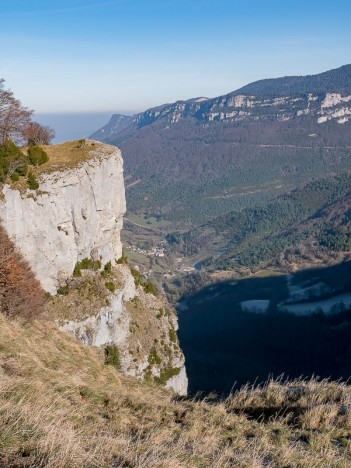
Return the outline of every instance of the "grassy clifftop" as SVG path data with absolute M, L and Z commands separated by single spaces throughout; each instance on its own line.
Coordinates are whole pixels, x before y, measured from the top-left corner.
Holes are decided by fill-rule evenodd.
M 0 466 L 102 467 L 107 466 L 130 467 L 197 467 L 324 466 L 350 467 L 351 459 L 350 445 L 351 429 L 350 388 L 336 383 L 296 382 L 284 383 L 271 382 L 263 388 L 254 390 L 244 389 L 222 402 L 179 399 L 160 387 L 123 376 L 112 366 L 104 364 L 99 354 L 62 332 L 51 321 L 22 322 L 6 318 L 0 314 Z
M 92 140 L 82 139 L 55 145 L 47 145 L 23 147 L 18 147 L 11 141 L 0 145 L 0 188 L 5 183 L 10 184 L 24 193 L 28 188 L 36 191 L 39 187 L 37 177 L 43 174 L 75 168 L 85 161 L 94 158 L 103 158 L 108 157 L 118 150 L 114 147 Z
M 81 140 L 76 140 L 54 145 L 49 145 L 43 146 L 44 150 L 47 152 L 49 159 L 48 163 L 39 167 L 39 172 L 50 172 L 75 167 L 84 161 L 92 158 L 96 156 L 97 152 L 106 153 L 107 150 L 109 154 L 115 152 L 116 148 L 93 140 L 83 139 Z

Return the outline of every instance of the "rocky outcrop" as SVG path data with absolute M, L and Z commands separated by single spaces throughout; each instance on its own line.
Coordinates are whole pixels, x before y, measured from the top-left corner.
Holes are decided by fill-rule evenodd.
M 77 337 L 85 344 L 102 348 L 107 352 L 112 348 L 118 356 L 118 366 L 124 374 L 156 381 L 180 394 L 185 395 L 187 391 L 187 381 L 183 354 L 179 347 L 176 331 L 178 327 L 176 315 L 167 307 L 164 299 L 144 291 L 142 286 L 136 287 L 129 265 L 117 263 L 122 253 L 120 235 L 123 217 L 126 208 L 123 175 L 123 162 L 118 148 L 87 140 L 50 148 L 51 154 L 50 163 L 38 174 L 39 190 L 21 190 L 21 186 L 3 185 L 0 203 L 0 214 L 2 224 L 32 268 L 37 278 L 47 292 L 51 293 L 51 313 L 56 318 L 61 329 Z
M 121 257 L 122 247 L 120 236 L 123 216 L 126 208 L 123 175 L 123 163 L 119 149 L 105 145 L 96 142 L 91 148 L 89 159 L 85 159 L 75 167 L 43 174 L 39 177 L 40 191 L 28 191 L 24 193 L 7 185 L 3 187 L 0 208 L 2 222 L 7 232 L 30 264 L 36 276 L 46 291 L 53 293 L 72 275 L 76 263 L 84 258 L 92 258 L 106 263 Z
M 114 354 L 118 356 L 118 366 L 124 374 L 143 379 L 153 380 L 160 383 L 181 395 L 186 395 L 188 382 L 184 362 L 184 356 L 179 346 L 176 332 L 178 328 L 176 315 L 168 307 L 162 298 L 145 292 L 141 286 L 135 287 L 134 279 L 128 265 L 114 265 L 108 280 L 118 286 L 114 292 L 110 293 L 105 289 L 104 297 L 100 298 L 106 303 L 94 313 L 84 314 L 88 307 L 84 302 L 84 284 L 86 280 L 91 284 L 93 277 L 95 284 L 99 282 L 99 273 L 87 272 L 86 277 L 69 284 L 68 294 L 53 299 L 53 310 L 70 311 L 70 317 L 56 311 L 55 315 L 60 317 L 59 322 L 61 329 L 79 338 L 85 345 L 103 347 L 107 353 L 112 346 Z M 77 301 L 77 290 L 82 299 Z M 79 306 L 72 307 L 79 302 Z

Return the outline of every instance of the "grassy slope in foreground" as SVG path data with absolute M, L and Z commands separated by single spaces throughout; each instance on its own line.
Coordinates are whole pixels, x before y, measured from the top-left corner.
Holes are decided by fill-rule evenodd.
M 351 411 L 349 405 L 351 388 L 336 383 L 294 382 L 283 384 L 272 382 L 262 389 L 253 390 L 245 389 L 224 401 L 211 404 L 203 401 L 179 400 L 163 389 L 122 376 L 115 368 L 103 364 L 94 349 L 84 347 L 80 342 L 61 332 L 49 321 L 26 322 L 10 321 L 0 314 L 0 466 L 98 467 L 111 466 L 136 467 L 194 467 L 325 466 L 350 467 Z

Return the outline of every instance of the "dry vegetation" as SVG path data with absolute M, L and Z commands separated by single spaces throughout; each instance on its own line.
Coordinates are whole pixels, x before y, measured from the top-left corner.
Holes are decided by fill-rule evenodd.
M 54 145 L 41 145 L 40 147 L 45 151 L 49 158 L 47 162 L 37 166 L 31 166 L 31 171 L 34 176 L 37 177 L 44 173 L 49 173 L 77 167 L 81 163 L 89 159 L 99 156 L 112 153 L 114 148 L 92 140 L 82 139 L 84 140 L 76 140 Z M 20 178 L 19 181 L 14 182 L 8 179 L 7 182 L 22 192 L 26 192 L 28 188 L 24 178 Z M 24 147 L 20 149 L 26 157 L 28 154 L 28 147 Z
M 245 467 L 276 466 L 287 467 L 350 466 L 351 460 L 350 446 L 351 420 L 350 402 L 351 392 L 347 386 L 333 383 L 312 381 L 283 383 L 271 382 L 261 389 L 246 388 L 222 402 L 178 399 L 159 387 L 122 376 L 114 367 L 105 365 L 92 348 L 85 347 L 75 339 L 59 331 L 53 323 L 36 321 L 25 325 L 0 315 L 0 466 L 33 467 L 47 466 L 54 467 L 204 467 Z
M 28 187 L 33 190 L 37 190 L 37 194 L 44 193 L 40 191 L 39 177 L 44 174 L 60 171 L 77 167 L 83 162 L 89 159 L 102 158 L 111 154 L 116 150 L 114 148 L 92 140 L 82 139 L 84 140 L 77 140 L 55 145 L 28 146 L 19 148 L 13 145 L 22 157 L 18 159 L 13 156 L 10 171 L 0 182 L 4 182 L 24 194 L 28 191 Z M 30 164 L 28 174 L 26 169 L 26 177 L 17 177 L 14 179 L 9 175 L 16 171 L 16 164 L 19 165 L 19 161 L 23 161 L 27 164 Z M 40 162 L 30 162 L 30 149 L 44 152 L 46 157 Z M 30 177 L 35 185 L 28 184 Z
M 18 254 L 4 232 L 0 230 L 1 239 L 0 266 L 1 281 L 0 332 L 0 467 L 117 467 L 121 468 L 262 467 L 348 467 L 351 463 L 351 389 L 343 384 L 316 381 L 270 382 L 262 388 L 245 388 L 223 401 L 178 398 L 159 386 L 123 376 L 112 365 L 105 365 L 99 350 L 86 347 L 73 337 L 59 331 L 55 323 L 48 320 L 29 320 L 41 310 L 42 291 L 28 267 Z M 20 300 L 14 309 L 11 297 L 17 294 Z
M 85 160 L 90 159 L 95 156 L 95 151 L 101 149 L 102 147 L 106 149 L 108 148 L 111 153 L 114 151 L 114 148 L 92 140 L 85 139 L 81 140 L 76 140 L 54 145 L 45 145 L 43 148 L 49 156 L 49 162 L 43 165 L 38 168 L 38 174 L 45 172 L 45 173 L 63 169 L 75 167 Z
M 28 264 L 17 251 L 13 243 L 9 238 L 2 226 L 0 224 L 0 310 L 9 317 L 20 316 L 27 319 L 34 317 L 38 317 L 44 313 L 44 292 L 39 283 L 36 279 Z
M 88 317 L 96 315 L 101 308 L 108 305 L 110 293 L 105 284 L 107 279 L 102 277 L 100 272 L 89 270 L 84 270 L 81 277 L 73 277 L 67 281 L 67 285 L 58 289 L 58 295 L 50 297 L 49 307 L 51 316 L 61 321 L 70 320 L 82 320 Z M 109 276 L 108 280 L 113 282 L 117 289 L 122 287 L 124 283 L 122 274 L 116 267 Z
M 145 372 L 146 379 L 152 380 L 152 367 L 155 366 L 161 369 L 162 381 L 173 376 L 169 372 L 176 371 L 174 364 L 174 358 L 181 358 L 181 354 L 176 331 L 177 323 L 173 309 L 169 309 L 162 297 L 156 297 L 151 294 L 147 294 L 139 287 L 137 296 L 125 304 L 127 310 L 131 317 L 131 321 L 130 328 L 131 334 L 128 346 L 128 350 L 132 355 L 134 361 L 141 362 L 146 358 L 149 364 Z

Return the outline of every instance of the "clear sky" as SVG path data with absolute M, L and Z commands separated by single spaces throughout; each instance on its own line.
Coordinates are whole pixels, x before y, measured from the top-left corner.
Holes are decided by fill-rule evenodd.
M 294 74 L 314 74 L 351 62 L 351 0 L 345 0 L 99 0 L 0 0 L 0 74 L 22 103 L 40 113 L 75 112 L 135 112 L 167 102 L 199 96 L 212 97 L 226 93 L 257 79 Z

